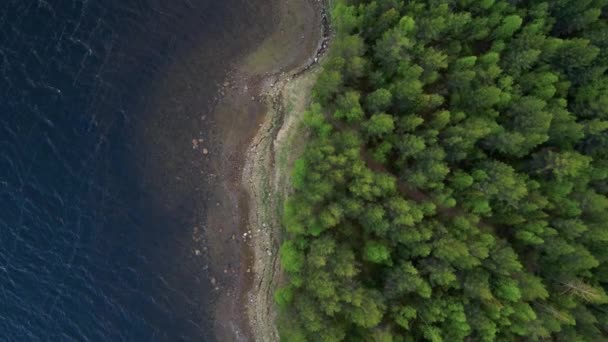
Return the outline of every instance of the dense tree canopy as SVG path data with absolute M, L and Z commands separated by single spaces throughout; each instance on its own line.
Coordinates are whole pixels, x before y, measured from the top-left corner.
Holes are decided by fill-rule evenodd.
M 608 0 L 557 0 L 545 1 L 503 0 L 350 0 L 335 3 L 332 18 L 336 34 L 332 50 L 314 90 L 314 103 L 304 119 L 313 135 L 294 171 L 295 192 L 285 204 L 284 223 L 287 232 L 279 256 L 290 281 L 277 291 L 276 300 L 282 307 L 280 330 L 284 341 L 463 341 L 521 340 L 593 341 L 608 340 L 608 36 Z

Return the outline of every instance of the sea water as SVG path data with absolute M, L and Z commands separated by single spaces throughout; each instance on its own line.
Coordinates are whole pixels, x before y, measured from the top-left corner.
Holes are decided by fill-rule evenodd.
M 207 259 L 202 249 L 205 239 L 197 235 L 206 217 L 205 160 L 192 146 L 193 138 L 205 145 L 207 132 L 206 118 L 213 107 L 214 96 L 227 68 L 243 51 L 255 45 L 271 28 L 267 20 L 270 0 L 2 0 L 0 4 L 0 341 L 213 341 L 210 306 L 216 295 L 208 280 Z

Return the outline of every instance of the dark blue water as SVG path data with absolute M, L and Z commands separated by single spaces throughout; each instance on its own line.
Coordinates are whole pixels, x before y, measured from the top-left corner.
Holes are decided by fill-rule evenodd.
M 205 253 L 193 253 L 205 238 L 197 235 L 197 229 L 205 220 L 204 160 L 192 151 L 191 140 L 207 136 L 205 120 L 218 82 L 223 78 L 226 66 L 271 29 L 259 19 L 270 9 L 264 1 L 226 0 L 0 0 L 0 341 L 213 341 L 209 308 L 215 296 L 209 286 Z

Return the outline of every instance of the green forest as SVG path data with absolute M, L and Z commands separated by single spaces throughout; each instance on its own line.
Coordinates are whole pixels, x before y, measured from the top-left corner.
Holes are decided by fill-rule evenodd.
M 293 172 L 294 192 L 286 202 L 283 216 L 284 234 L 279 256 L 288 280 L 274 293 L 280 309 L 279 330 L 283 341 L 567 341 L 608 341 L 608 0 L 352 0 L 333 3 L 331 20 L 335 36 L 313 93 L 313 102 L 304 117 L 311 137 Z

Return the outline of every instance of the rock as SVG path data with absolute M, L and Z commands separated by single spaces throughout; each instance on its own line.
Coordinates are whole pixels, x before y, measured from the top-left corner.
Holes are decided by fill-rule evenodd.
M 197 255 L 197 256 L 201 254 L 201 251 L 197 249 L 195 251 L 195 255 Z
M 217 280 L 213 277 L 212 276 L 211 280 L 210 280 L 212 285 L 215 286 L 217 282 Z
M 232 240 L 236 240 L 236 238 L 235 234 L 232 234 L 231 237 Z
M 198 148 L 198 144 L 200 142 L 196 139 L 192 139 L 192 147 L 193 149 L 197 149 Z
M 203 154 L 206 155 L 209 153 L 208 149 L 207 148 L 203 148 Z

